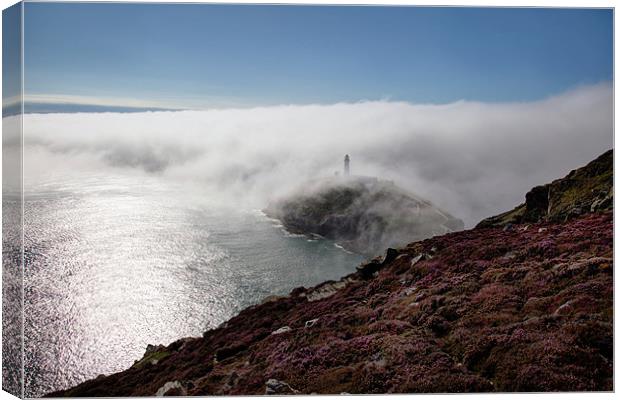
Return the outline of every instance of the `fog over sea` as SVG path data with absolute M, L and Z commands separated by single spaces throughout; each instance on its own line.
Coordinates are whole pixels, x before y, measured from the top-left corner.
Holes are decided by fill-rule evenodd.
M 612 88 L 604 84 L 583 87 L 542 100 L 525 103 L 484 103 L 463 101 L 439 106 L 383 101 L 321 105 L 289 105 L 243 109 L 184 111 L 25 114 L 24 119 L 24 187 L 26 396 L 34 397 L 96 377 L 125 369 L 142 356 L 147 344 L 168 344 L 182 337 L 198 336 L 271 294 L 284 295 L 297 286 L 309 286 L 353 272 L 362 258 L 338 248 L 333 242 L 291 235 L 259 211 L 272 199 L 311 179 L 330 176 L 342 168 L 343 154 L 351 154 L 351 173 L 382 177 L 432 202 L 472 227 L 481 219 L 515 207 L 531 187 L 560 177 L 613 147 Z M 10 197 L 4 197 L 3 220 L 20 221 L 11 211 Z M 3 117 L 4 129 L 15 129 L 19 116 Z M 7 149 L 19 149 L 20 141 L 3 140 Z M 15 237 L 8 231 L 3 240 Z

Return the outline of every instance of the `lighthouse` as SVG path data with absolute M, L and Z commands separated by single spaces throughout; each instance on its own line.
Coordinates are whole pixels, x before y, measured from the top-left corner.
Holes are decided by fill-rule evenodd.
M 350 158 L 348 154 L 346 154 L 344 160 L 344 174 L 345 176 L 349 176 L 350 174 Z

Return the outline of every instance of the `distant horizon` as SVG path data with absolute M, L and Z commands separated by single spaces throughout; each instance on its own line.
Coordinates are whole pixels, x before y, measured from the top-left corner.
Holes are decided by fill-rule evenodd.
M 584 89 L 600 87 L 612 87 L 614 82 L 601 82 L 593 85 L 580 85 L 558 93 L 553 93 L 542 98 L 529 101 L 521 101 L 489 102 L 461 99 L 444 103 L 414 103 L 406 101 L 387 99 L 364 99 L 356 101 L 343 101 L 332 103 L 290 103 L 255 105 L 218 106 L 201 108 L 179 108 L 154 103 L 150 104 L 146 103 L 141 105 L 137 99 L 130 99 L 124 103 L 122 99 L 106 99 L 100 102 L 95 101 L 85 102 L 75 101 L 80 97 L 68 96 L 64 99 L 60 96 L 54 96 L 55 100 L 51 101 L 37 96 L 26 97 L 23 102 L 25 114 L 42 113 L 87 113 L 114 112 L 127 113 L 164 111 L 168 112 L 181 111 L 237 110 L 295 106 L 327 106 L 339 104 L 378 103 L 401 103 L 416 106 L 447 106 L 452 104 L 465 103 L 491 104 L 504 105 L 533 103 L 543 101 Z M 21 113 L 22 100 L 18 97 L 10 100 L 3 102 L 3 116 L 9 116 Z

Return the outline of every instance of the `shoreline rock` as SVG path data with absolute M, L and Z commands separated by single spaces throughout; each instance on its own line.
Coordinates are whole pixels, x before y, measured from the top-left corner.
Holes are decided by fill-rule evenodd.
M 287 231 L 294 234 L 303 234 L 312 237 L 318 236 L 334 241 L 348 251 L 371 257 L 379 253 L 385 248 L 405 246 L 409 242 L 464 229 L 463 222 L 425 200 L 396 186 L 391 182 L 363 177 L 349 177 L 326 179 L 309 182 L 301 189 L 271 203 L 263 212 L 269 217 L 279 220 Z

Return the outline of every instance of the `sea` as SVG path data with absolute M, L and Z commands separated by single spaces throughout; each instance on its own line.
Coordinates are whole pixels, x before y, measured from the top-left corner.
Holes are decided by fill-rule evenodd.
M 103 374 L 111 374 L 128 368 L 143 355 L 148 344 L 168 344 L 180 338 L 201 336 L 205 331 L 216 327 L 247 307 L 256 304 L 269 295 L 285 295 L 298 286 L 310 286 L 351 273 L 364 258 L 359 255 L 348 252 L 328 240 L 287 233 L 278 221 L 269 218 L 257 207 L 234 206 L 213 200 L 208 191 L 201 194 L 188 194 L 187 187 L 153 177 L 103 173 L 70 178 L 60 177 L 24 187 L 24 296 L 25 396 L 39 397 L 49 392 L 70 387 Z

